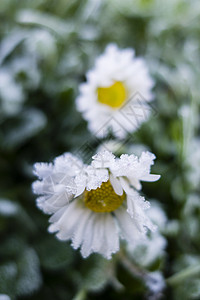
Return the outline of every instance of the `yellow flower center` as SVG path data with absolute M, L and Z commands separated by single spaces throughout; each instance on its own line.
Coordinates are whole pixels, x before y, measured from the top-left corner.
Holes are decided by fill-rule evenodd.
M 115 82 L 114 84 L 109 87 L 99 87 L 97 90 L 98 101 L 103 104 L 105 104 L 113 108 L 118 108 L 124 103 L 127 98 L 127 93 L 124 84 L 121 82 Z
M 108 182 L 103 182 L 100 187 L 95 190 L 87 191 L 85 191 L 84 196 L 84 201 L 86 206 L 90 209 L 95 212 L 111 212 L 117 209 L 123 202 L 125 198 L 125 193 L 121 196 L 117 195 L 114 190 L 109 180 Z

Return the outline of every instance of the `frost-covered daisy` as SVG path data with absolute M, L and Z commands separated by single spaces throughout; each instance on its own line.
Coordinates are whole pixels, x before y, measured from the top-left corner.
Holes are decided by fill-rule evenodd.
M 40 179 L 33 183 L 33 192 L 42 196 L 37 199 L 38 206 L 46 213 L 53 214 L 50 219 L 51 224 L 49 228 L 49 232 L 57 232 L 57 237 L 61 240 L 72 240 L 72 245 L 74 249 L 81 247 L 82 256 L 86 257 L 93 252 L 101 253 L 105 258 L 111 258 L 111 255 L 119 250 L 119 237 L 123 238 L 132 244 L 144 237 L 147 229 L 154 230 L 154 226 L 144 211 L 149 207 L 149 202 L 139 195 L 138 191 L 141 187 L 140 181 L 155 181 L 159 179 L 159 175 L 150 174 L 150 168 L 156 156 L 149 152 L 143 152 L 140 158 L 133 155 L 123 155 L 118 159 L 110 151 L 104 151 L 95 155 L 90 165 L 86 165 L 80 160 L 71 154 L 67 153 L 56 158 L 53 164 L 40 163 L 36 163 L 34 167 L 34 172 Z
M 88 126 L 92 133 L 99 137 L 105 137 L 110 129 L 117 138 L 124 138 L 128 132 L 132 132 L 136 130 L 140 124 L 146 120 L 150 113 L 150 108 L 147 103 L 153 98 L 152 89 L 154 82 L 150 76 L 144 59 L 134 57 L 134 49 L 118 49 L 116 45 L 111 44 L 106 47 L 105 53 L 97 58 L 94 68 L 86 74 L 87 82 L 80 85 L 80 93 L 76 100 L 77 108 L 79 111 L 83 113 L 83 117 L 88 121 Z

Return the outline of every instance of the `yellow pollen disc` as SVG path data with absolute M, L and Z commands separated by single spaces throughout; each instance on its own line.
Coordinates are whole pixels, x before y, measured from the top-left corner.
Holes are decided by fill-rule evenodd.
M 98 101 L 103 104 L 105 104 L 113 108 L 117 108 L 121 106 L 125 101 L 127 98 L 127 93 L 124 84 L 121 82 L 115 82 L 114 84 L 109 87 L 99 87 L 97 90 Z
M 90 209 L 95 212 L 111 212 L 117 209 L 123 202 L 125 198 L 125 193 L 121 196 L 117 195 L 114 190 L 109 180 L 108 182 L 103 182 L 100 187 L 95 190 L 87 191 L 85 191 L 84 196 L 84 201 L 86 206 Z

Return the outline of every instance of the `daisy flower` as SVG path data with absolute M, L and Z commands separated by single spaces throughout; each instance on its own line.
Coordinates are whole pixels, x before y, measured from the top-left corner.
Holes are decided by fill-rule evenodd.
M 56 158 L 53 164 L 41 163 L 36 163 L 34 167 L 34 173 L 40 178 L 32 184 L 34 193 L 40 195 L 37 200 L 37 206 L 46 213 L 51 214 L 49 232 L 56 232 L 57 237 L 61 240 L 72 240 L 72 247 L 75 249 L 81 248 L 81 253 L 83 257 L 87 257 L 93 252 L 97 252 L 109 259 L 111 255 L 119 250 L 119 237 L 123 238 L 129 243 L 134 244 L 146 235 L 147 229 L 154 230 L 155 227 L 144 211 L 149 207 L 149 202 L 139 195 L 138 191 L 141 187 L 140 181 L 155 181 L 159 179 L 159 175 L 150 174 L 150 168 L 156 156 L 149 152 L 143 152 L 140 158 L 133 155 L 122 155 L 118 159 L 110 151 L 103 151 L 93 156 L 91 165 L 85 165 L 82 161 L 71 154 L 67 153 Z
M 80 93 L 76 100 L 77 108 L 82 113 L 84 118 L 88 121 L 88 126 L 91 132 L 98 137 L 105 137 L 110 130 L 119 138 L 124 138 L 128 132 L 132 132 L 136 130 L 140 124 L 146 120 L 150 113 L 150 108 L 146 103 L 153 99 L 152 88 L 154 83 L 148 72 L 144 59 L 134 57 L 134 49 L 126 49 L 122 50 L 118 49 L 116 45 L 111 44 L 107 46 L 104 54 L 97 58 L 94 68 L 87 73 L 86 76 L 87 81 L 80 85 Z

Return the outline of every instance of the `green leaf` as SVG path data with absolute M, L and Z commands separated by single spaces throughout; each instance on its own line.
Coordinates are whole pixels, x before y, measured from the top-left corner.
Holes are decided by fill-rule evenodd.
M 53 31 L 61 36 L 66 38 L 70 34 L 75 31 L 74 30 L 74 24 L 69 22 L 63 21 L 59 18 L 50 14 L 44 13 L 35 10 L 23 9 L 25 10 L 20 10 L 17 14 L 16 19 L 19 23 L 28 25 L 29 24 L 37 25 L 45 27 Z
M 17 204 L 9 200 L 5 199 L 0 199 L 0 215 L 4 216 L 5 217 L 9 217 L 15 215 L 19 212 L 19 208 Z
M 82 261 L 80 268 L 78 272 L 77 271 L 73 273 L 73 278 L 77 285 L 78 284 L 80 289 L 91 291 L 98 291 L 105 287 L 108 281 L 111 276 L 111 272 L 110 268 L 111 268 L 110 262 L 106 260 L 102 257 L 94 254 L 87 259 Z
M 16 282 L 16 291 L 17 295 L 21 296 L 22 295 L 27 295 L 37 290 L 38 290 L 42 283 L 42 280 L 40 272 L 39 264 L 39 260 L 36 253 L 33 249 L 28 249 L 23 252 L 21 256 L 17 262 L 18 270 L 18 278 Z
M 15 289 L 15 285 L 17 274 L 17 266 L 15 262 L 8 262 L 10 263 L 3 264 L 0 268 L 0 293 L 5 293 L 11 295 L 14 293 Z
M 44 239 L 36 246 L 41 263 L 42 267 L 43 267 L 49 270 L 55 270 L 62 269 L 68 267 L 73 261 L 73 251 L 70 245 L 66 243 L 59 242 L 54 236 L 50 236 Z
M 19 30 L 14 30 L 9 36 L 4 39 L 3 40 L 0 47 L 0 64 L 4 61 L 6 57 L 11 54 L 22 41 L 28 36 L 28 32 L 27 31 Z
M 10 129 L 6 136 L 4 140 L 4 145 L 6 148 L 10 148 L 19 146 L 25 142 L 28 139 L 35 135 L 45 127 L 46 123 L 46 116 L 40 111 L 36 109 L 27 109 L 21 113 L 21 116 L 19 124 L 17 124 L 14 128 Z

